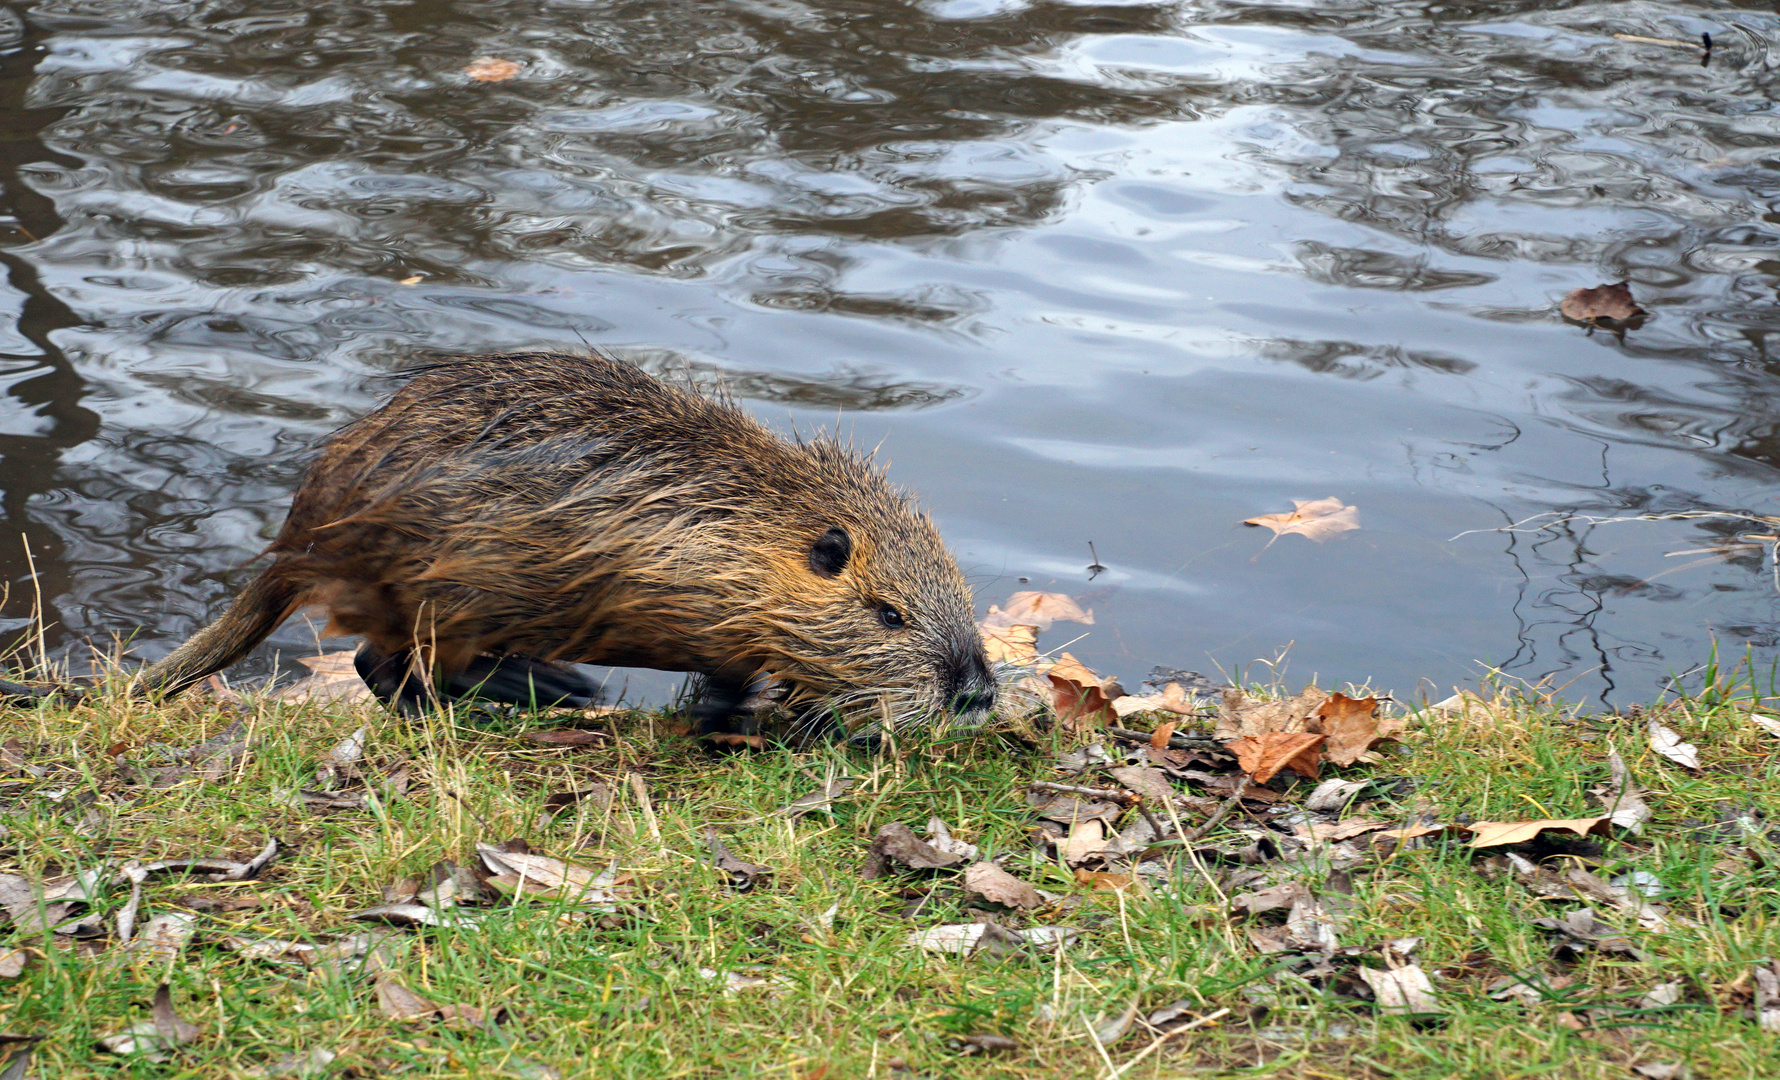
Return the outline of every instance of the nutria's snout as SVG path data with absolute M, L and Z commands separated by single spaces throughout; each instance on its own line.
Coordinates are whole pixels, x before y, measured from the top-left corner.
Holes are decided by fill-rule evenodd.
M 996 680 L 979 645 L 962 650 L 963 654 L 956 659 L 945 685 L 948 692 L 947 711 L 956 722 L 971 726 L 982 724 L 992 716 L 996 700 Z

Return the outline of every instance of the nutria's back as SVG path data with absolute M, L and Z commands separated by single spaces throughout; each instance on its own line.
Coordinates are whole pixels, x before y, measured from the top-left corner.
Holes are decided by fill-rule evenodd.
M 668 384 L 612 357 L 530 353 L 458 359 L 423 369 L 382 408 L 336 434 L 312 467 L 271 550 L 274 562 L 224 619 L 148 671 L 148 684 L 174 691 L 237 658 L 299 606 L 324 606 L 336 631 L 363 635 L 374 660 L 417 656 L 446 676 L 503 655 L 701 672 L 732 697 L 763 671 L 796 688 L 803 697 L 884 697 L 890 715 L 980 714 L 993 703 L 993 683 L 976 630 L 970 591 L 931 522 L 867 460 L 830 440 L 783 441 L 732 405 Z

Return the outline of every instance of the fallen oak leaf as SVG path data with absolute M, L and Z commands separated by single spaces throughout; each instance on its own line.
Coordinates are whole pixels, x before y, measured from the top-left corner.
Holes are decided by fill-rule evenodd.
M 1357 506 L 1343 504 L 1337 497 L 1331 496 L 1320 500 L 1293 500 L 1296 509 L 1289 513 L 1267 514 L 1244 520 L 1243 524 L 1253 527 L 1266 527 L 1275 533 L 1268 546 L 1286 533 L 1296 533 L 1319 543 L 1342 532 L 1360 528 Z
M 1318 777 L 1319 749 L 1327 739 L 1327 735 L 1310 733 L 1268 732 L 1228 742 L 1224 748 L 1237 755 L 1239 767 L 1258 784 L 1265 784 L 1284 768 L 1289 768 L 1307 779 L 1314 780 Z

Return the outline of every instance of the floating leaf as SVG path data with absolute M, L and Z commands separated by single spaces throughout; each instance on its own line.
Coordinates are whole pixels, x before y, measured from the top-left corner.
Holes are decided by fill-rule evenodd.
M 474 81 L 483 82 L 503 81 L 513 77 L 521 71 L 521 66 L 514 61 L 484 56 L 475 59 L 462 70 Z
M 1645 310 L 1635 303 L 1627 283 L 1612 283 L 1590 288 L 1580 288 L 1573 290 L 1564 297 L 1560 305 L 1560 311 L 1565 318 L 1594 326 L 1611 327 L 1616 324 L 1627 324 L 1646 314 Z
M 1344 504 L 1334 496 L 1317 500 L 1293 500 L 1296 509 L 1289 513 L 1269 514 L 1247 519 L 1243 523 L 1250 526 L 1266 527 L 1275 533 L 1276 537 L 1295 532 L 1319 543 L 1342 532 L 1360 528 L 1357 507 Z
M 1095 622 L 1092 610 L 1085 610 L 1072 598 L 1064 594 L 1033 591 L 1022 591 L 1012 595 L 1003 607 L 991 607 L 983 622 L 984 627 L 1030 626 L 1039 632 L 1049 629 L 1055 621 L 1072 621 L 1092 626 Z

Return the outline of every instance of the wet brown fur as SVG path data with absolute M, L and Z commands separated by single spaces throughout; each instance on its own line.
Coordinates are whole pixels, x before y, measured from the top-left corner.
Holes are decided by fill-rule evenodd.
M 441 674 L 461 669 L 477 654 L 522 654 L 547 660 L 700 672 L 737 685 L 765 670 L 809 697 L 889 692 L 900 710 L 940 710 L 957 687 L 960 664 L 984 671 L 969 589 L 930 520 L 866 458 L 828 439 L 787 442 L 728 403 L 673 386 L 611 357 L 537 353 L 470 357 L 423 369 L 383 407 L 336 434 L 311 468 L 269 553 L 274 561 L 223 617 L 144 673 L 145 687 L 173 694 L 241 658 L 291 614 L 310 605 L 328 612 L 333 632 L 359 634 L 385 655 L 415 648 Z M 850 534 L 851 559 L 832 579 L 811 570 L 810 545 L 835 526 Z M 880 612 L 887 603 L 905 615 L 905 629 L 885 627 Z

